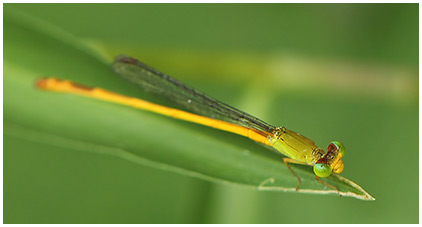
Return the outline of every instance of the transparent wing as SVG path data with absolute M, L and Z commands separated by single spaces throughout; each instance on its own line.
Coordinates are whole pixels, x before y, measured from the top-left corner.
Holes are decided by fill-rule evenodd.
M 117 57 L 113 64 L 113 68 L 116 73 L 123 78 L 137 85 L 147 92 L 160 96 L 194 113 L 204 116 L 229 122 L 251 128 L 271 133 L 274 129 L 274 127 L 255 117 L 228 105 L 192 88 L 165 74 L 131 57 L 122 55 Z

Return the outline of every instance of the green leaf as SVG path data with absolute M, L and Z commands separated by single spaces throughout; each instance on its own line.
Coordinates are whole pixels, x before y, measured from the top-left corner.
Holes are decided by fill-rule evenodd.
M 41 91 L 35 88 L 34 82 L 41 77 L 52 76 L 72 80 L 80 83 L 103 88 L 133 96 L 141 96 L 143 93 L 113 74 L 109 64 L 112 57 L 96 52 L 80 41 L 63 31 L 35 19 L 9 10 L 5 10 L 4 25 L 4 71 L 4 134 L 23 140 L 27 140 L 50 146 L 65 147 L 74 150 L 76 156 L 79 151 L 113 155 L 134 162 L 207 180 L 250 186 L 260 190 L 295 191 L 297 180 L 283 163 L 281 156 L 258 144 L 243 137 L 139 110 L 74 95 Z M 311 167 L 294 165 L 293 168 L 303 181 L 298 192 L 325 194 L 338 194 L 335 190 L 328 188 L 315 180 Z M 338 188 L 341 195 L 366 200 L 374 200 L 374 198 L 353 182 L 342 177 L 335 175 L 323 180 Z

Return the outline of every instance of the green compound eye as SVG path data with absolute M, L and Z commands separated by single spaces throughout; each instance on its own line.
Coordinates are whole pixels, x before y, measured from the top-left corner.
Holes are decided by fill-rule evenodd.
M 346 153 L 344 145 L 340 142 L 338 141 L 332 141 L 331 143 L 335 145 L 339 151 L 339 152 L 342 156 L 340 157 L 344 157 L 345 155 L 345 151 Z
M 317 163 L 319 164 L 315 164 L 313 168 L 315 174 L 319 177 L 324 178 L 330 176 L 330 175 L 332 171 L 331 167 L 329 165 L 325 164 Z

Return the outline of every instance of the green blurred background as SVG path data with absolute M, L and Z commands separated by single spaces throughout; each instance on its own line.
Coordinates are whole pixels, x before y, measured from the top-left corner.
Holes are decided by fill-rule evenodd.
M 418 4 L 4 4 L 4 196 L 4 223 L 418 223 L 419 186 L 418 165 Z M 113 56 L 123 53 L 133 56 L 214 96 L 276 125 L 283 125 L 310 137 L 324 149 L 331 139 L 342 141 L 348 149 L 343 176 L 354 180 L 378 200 L 371 202 L 333 196 L 259 191 L 238 185 L 214 183 L 170 171 L 144 166 L 115 157 L 44 144 L 19 134 L 19 127 L 32 128 L 32 122 L 42 119 L 31 113 L 19 113 L 18 106 L 37 106 L 36 99 L 23 104 L 20 98 L 15 96 L 14 81 L 26 81 L 13 72 L 25 72 L 31 70 L 51 76 L 57 75 L 55 69 L 66 68 L 65 72 L 77 78 L 89 74 L 89 66 L 73 65 L 68 61 L 88 46 L 95 50 L 89 53 L 107 61 Z M 55 39 L 67 43 L 70 37 L 59 35 L 67 32 L 82 43 L 71 50 L 49 44 Z M 62 63 L 46 64 L 52 54 L 63 57 Z M 195 126 L 193 132 L 205 130 L 224 140 L 225 135 Z M 93 85 L 102 86 L 100 78 L 91 75 Z M 49 35 L 30 35 L 39 31 Z M 26 133 L 37 133 L 35 129 Z M 43 24 L 42 28 L 33 25 Z

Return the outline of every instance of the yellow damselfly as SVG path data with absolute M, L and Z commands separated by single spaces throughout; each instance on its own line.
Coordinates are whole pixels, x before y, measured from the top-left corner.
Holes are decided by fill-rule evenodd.
M 330 176 L 332 172 L 338 174 L 345 168 L 341 158 L 345 155 L 345 148 L 339 141 L 333 141 L 328 145 L 327 152 L 316 146 L 313 141 L 300 134 L 283 127 L 275 127 L 253 116 L 215 99 L 131 57 L 121 55 L 113 62 L 113 69 L 118 75 L 132 83 L 136 84 L 147 92 L 161 96 L 174 103 L 190 111 L 189 112 L 152 103 L 138 98 L 130 97 L 119 94 L 99 88 L 90 87 L 65 80 L 54 78 L 44 78 L 37 81 L 37 85 L 40 89 L 77 94 L 129 106 L 140 109 L 149 111 L 174 118 L 195 123 L 244 136 L 273 148 L 287 157 L 283 158 L 285 164 L 298 180 L 296 191 L 300 187 L 301 180 L 291 168 L 289 163 L 313 166 L 316 180 L 338 191 L 337 188 L 324 182 L 320 179 Z

